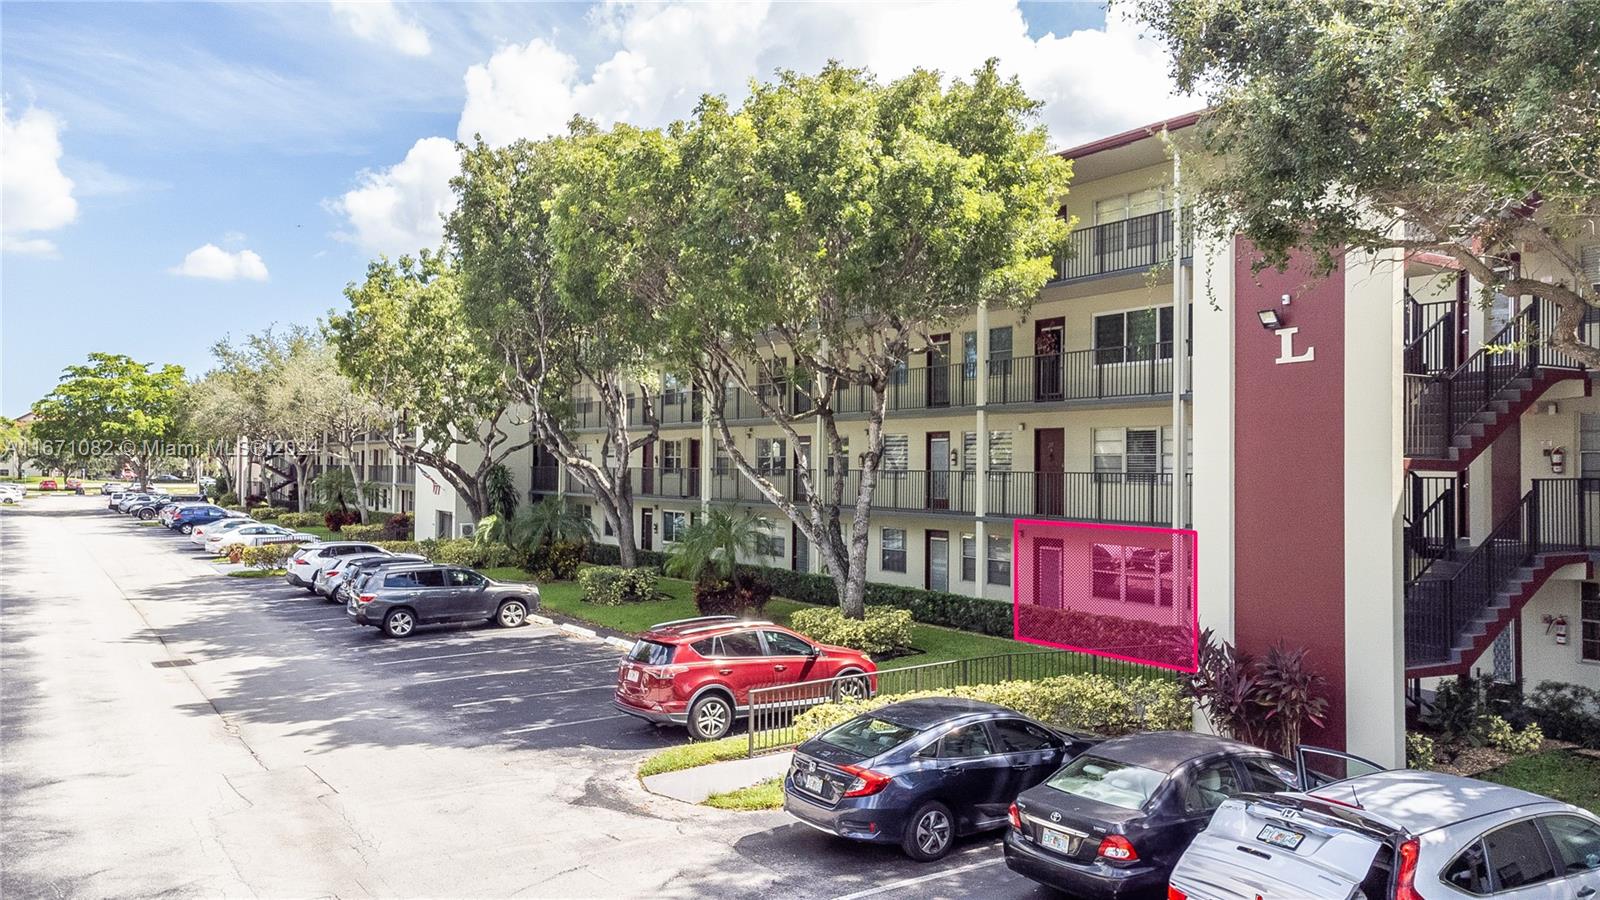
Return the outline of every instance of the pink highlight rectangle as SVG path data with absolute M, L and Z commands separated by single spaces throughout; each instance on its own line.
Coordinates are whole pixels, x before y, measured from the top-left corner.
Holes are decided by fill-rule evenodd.
M 1197 534 L 1194 530 L 1023 519 L 1013 524 L 1013 600 L 1014 638 L 1019 641 L 1186 672 L 1195 672 L 1198 666 Z

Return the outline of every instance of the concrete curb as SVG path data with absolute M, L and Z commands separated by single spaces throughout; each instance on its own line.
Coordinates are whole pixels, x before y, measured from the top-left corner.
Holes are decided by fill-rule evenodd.
M 698 804 L 714 794 L 725 793 L 749 787 L 772 778 L 781 777 L 789 768 L 792 752 L 784 752 L 750 758 L 722 761 L 688 769 L 649 776 L 640 779 L 642 785 L 649 792 L 683 802 Z
M 559 626 L 563 631 L 583 637 L 594 639 L 598 639 L 599 635 L 592 629 L 564 623 Z
M 624 651 L 630 650 L 633 646 L 632 642 L 620 638 L 608 636 L 602 639 L 608 644 Z
M 532 623 L 543 626 L 551 626 L 555 625 L 555 621 L 545 616 L 534 614 L 529 614 L 526 619 Z

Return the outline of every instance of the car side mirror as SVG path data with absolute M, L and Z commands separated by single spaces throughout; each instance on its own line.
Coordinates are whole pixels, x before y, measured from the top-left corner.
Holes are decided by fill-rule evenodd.
M 821 655 L 820 648 L 814 645 L 808 645 L 807 656 L 813 659 Z

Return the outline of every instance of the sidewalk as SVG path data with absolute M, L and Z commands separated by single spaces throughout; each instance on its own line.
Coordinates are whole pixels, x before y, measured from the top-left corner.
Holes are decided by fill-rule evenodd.
M 698 804 L 714 794 L 725 793 L 754 785 L 762 781 L 782 776 L 788 769 L 792 753 L 784 752 L 743 759 L 723 761 L 678 771 L 648 776 L 640 780 L 647 791 L 684 802 Z

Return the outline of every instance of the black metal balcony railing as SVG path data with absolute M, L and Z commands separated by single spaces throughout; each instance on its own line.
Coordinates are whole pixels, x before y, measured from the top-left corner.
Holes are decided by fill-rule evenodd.
M 1497 400 L 1500 393 L 1541 363 L 1539 308 L 1531 306 L 1512 319 L 1481 348 L 1454 370 L 1431 376 L 1410 373 L 1406 383 L 1405 453 L 1410 457 L 1443 457 L 1457 437 Z
M 553 465 L 536 465 L 532 467 L 531 480 L 531 491 L 539 493 L 549 493 L 554 492 L 558 489 L 560 472 L 560 466 Z
M 646 468 L 631 467 L 627 470 L 631 495 L 636 497 L 698 500 L 700 496 L 700 474 L 698 469 L 655 467 Z M 589 493 L 587 486 L 579 478 L 569 478 L 567 492 L 574 494 Z
M 1057 280 L 1062 281 L 1143 270 L 1170 261 L 1175 253 L 1171 210 L 1164 211 L 1130 218 L 1122 221 L 1075 229 L 1069 237 L 1065 252 L 1057 259 L 1056 272 Z M 1186 233 L 1180 251 L 1185 260 L 1192 256 L 1192 244 Z
M 1174 476 L 1170 473 L 1160 474 L 1007 471 L 988 473 L 987 511 L 989 515 L 1018 518 L 1041 518 L 1146 525 L 1170 525 L 1172 521 Z M 1186 499 L 1192 495 L 1192 476 L 1185 475 L 1183 485 Z
M 1171 392 L 1174 374 L 1173 342 L 1146 345 L 1090 349 L 1050 355 L 991 360 L 989 364 L 988 403 L 993 404 L 1035 403 L 1080 400 L 1101 400 L 1156 395 Z
M 1458 480 L 1452 477 L 1424 477 L 1413 473 L 1408 476 L 1405 519 L 1406 578 L 1408 583 L 1421 577 L 1437 560 L 1450 558 L 1456 553 L 1459 535 L 1457 508 Z

